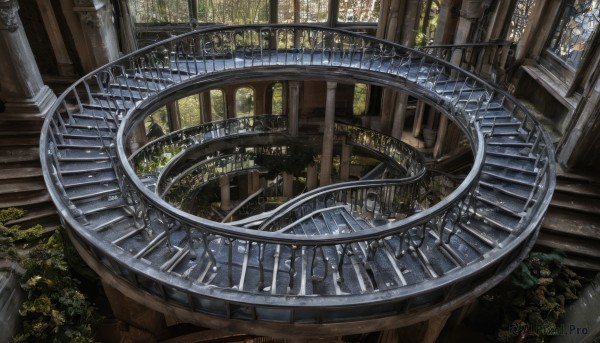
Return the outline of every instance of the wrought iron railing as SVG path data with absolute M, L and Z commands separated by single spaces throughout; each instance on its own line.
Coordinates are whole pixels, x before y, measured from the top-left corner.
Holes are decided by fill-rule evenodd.
M 223 27 L 192 32 L 146 48 L 126 56 L 85 76 L 65 91 L 51 109 L 45 121 L 40 143 L 42 166 L 49 191 L 71 233 L 102 265 L 135 287 L 190 310 L 227 318 L 263 320 L 292 323 L 299 314 L 304 323 L 329 323 L 363 318 L 365 311 L 338 311 L 345 307 L 365 307 L 376 316 L 406 313 L 428 299 L 435 303 L 459 299 L 480 284 L 480 278 L 497 278 L 529 244 L 549 203 L 554 183 L 553 146 L 537 120 L 510 95 L 458 67 L 424 53 L 392 43 L 340 30 L 303 26 L 246 26 L 242 27 Z M 457 189 L 439 203 L 409 217 L 367 231 L 325 236 L 304 236 L 244 229 L 192 216 L 171 206 L 145 187 L 128 161 L 125 148 L 127 137 L 156 104 L 173 99 L 175 92 L 195 87 L 207 87 L 214 83 L 233 83 L 272 75 L 293 79 L 318 76 L 337 80 L 349 78 L 405 91 L 444 111 L 463 128 L 473 146 L 475 157 L 474 167 Z M 486 120 L 484 116 L 497 107 L 510 108 L 514 116 L 522 121 L 519 131 L 530 146 L 528 154 L 536 159 L 535 182 L 514 235 L 502 245 L 502 249 L 493 249 L 480 260 L 445 275 L 439 275 L 428 282 L 426 288 L 404 282 L 377 293 L 357 294 L 351 296 L 305 297 L 298 289 L 298 280 L 293 267 L 287 272 L 285 294 L 278 293 L 276 275 L 269 275 L 264 265 L 266 253 L 295 260 L 296 253 L 307 251 L 334 253 L 335 259 L 327 262 L 342 275 L 350 266 L 344 257 L 349 245 L 364 241 L 371 251 L 388 248 L 386 238 L 399 238 L 400 246 L 392 248 L 396 256 L 402 256 L 408 247 L 417 248 L 424 244 L 426 234 L 433 232 L 440 243 L 447 242 L 456 232 L 456 223 L 466 217 L 482 215 L 473 204 L 478 192 L 478 183 L 485 154 L 485 140 L 480 130 Z M 120 187 L 106 196 L 109 201 L 115 200 L 130 215 L 123 220 L 131 220 L 137 230 L 153 238 L 152 243 L 167 240 L 169 249 L 173 249 L 175 236 L 179 247 L 173 258 L 156 268 L 151 268 L 142 259 L 155 244 L 131 254 L 119 246 L 124 237 L 106 243 L 100 236 L 112 223 L 90 222 L 89 215 L 74 203 L 65 192 L 63 163 L 70 158 L 63 148 L 74 134 L 74 118 L 84 119 L 86 128 L 95 132 L 96 149 L 102 152 L 98 158 L 113 168 Z M 260 272 L 260 282 L 251 289 L 243 283 L 244 275 L 237 275 L 232 260 L 234 246 L 257 250 L 249 262 Z M 209 261 L 203 274 L 178 278 L 165 276 L 178 257 L 202 251 L 200 258 Z M 213 249 L 228 251 L 229 260 L 219 262 L 225 273 L 225 286 L 216 288 L 207 281 L 217 263 Z M 484 126 L 494 131 L 494 121 Z M 245 291 L 245 300 L 240 300 L 239 291 Z

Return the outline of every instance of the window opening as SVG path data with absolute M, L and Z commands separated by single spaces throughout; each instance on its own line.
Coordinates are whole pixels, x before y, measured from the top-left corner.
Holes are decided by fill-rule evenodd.
M 600 1 L 596 0 L 570 0 L 565 6 L 563 14 L 557 26 L 554 34 L 551 40 L 549 50 L 556 56 L 572 68 L 577 68 L 580 62 L 589 40 L 592 36 L 598 24 L 599 20 Z
M 366 111 L 367 87 L 367 85 L 363 83 L 356 83 L 354 87 L 353 110 L 353 115 L 358 116 L 365 115 Z
M 177 100 L 177 104 L 179 109 L 180 120 L 181 128 L 183 128 L 197 125 L 201 123 L 200 106 L 200 100 L 198 95 L 196 94 Z
M 214 121 L 223 120 L 225 117 L 225 104 L 223 90 L 213 89 L 210 92 L 210 103 L 212 120 Z
M 271 86 L 271 114 L 278 115 L 282 115 L 283 113 L 283 86 L 282 82 L 277 82 Z
M 380 0 L 341 0 L 339 4 L 339 8 L 338 21 L 346 23 L 353 22 L 362 22 L 375 23 L 379 21 L 380 4 Z
M 156 139 L 162 136 L 170 131 L 166 105 L 157 110 L 145 119 L 146 136 L 149 141 Z
M 535 3 L 535 0 L 518 0 L 515 5 L 511 19 L 508 37 L 508 40 L 515 44 L 519 42 L 524 32 L 531 14 L 531 11 Z
M 249 87 L 242 87 L 237 89 L 235 94 L 236 112 L 236 117 L 240 117 L 253 116 L 254 114 L 254 90 Z

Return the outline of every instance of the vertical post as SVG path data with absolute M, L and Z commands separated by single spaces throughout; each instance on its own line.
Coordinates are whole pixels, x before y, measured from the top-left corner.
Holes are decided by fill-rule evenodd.
M 37 3 L 44 25 L 52 46 L 53 52 L 57 62 L 58 70 L 60 76 L 74 76 L 75 74 L 72 61 L 71 61 L 60 30 L 51 2 L 44 0 L 37 0 Z
M 298 120 L 299 116 L 299 108 L 300 104 L 299 93 L 300 84 L 299 81 L 289 81 L 289 111 L 288 115 L 289 129 L 289 135 L 295 138 L 298 134 L 298 128 L 299 124 Z
M 228 175 L 224 175 L 219 178 L 219 182 L 221 198 L 221 204 L 220 208 L 225 211 L 227 211 L 231 209 L 230 189 L 230 180 Z
M 349 180 L 350 172 L 350 166 L 352 154 L 352 146 L 348 144 L 344 141 L 344 143 L 342 143 L 342 147 L 340 159 L 340 180 L 345 181 Z
M 306 187 L 308 191 L 312 190 L 316 188 L 317 188 L 318 179 L 317 174 L 317 169 L 315 164 L 314 163 L 310 163 L 307 167 L 307 171 L 306 182 L 307 182 Z
M 283 172 L 283 185 L 282 196 L 288 198 L 288 199 L 293 197 L 293 182 L 294 178 L 293 174 L 291 174 L 287 172 Z
M 331 181 L 333 150 L 334 129 L 335 113 L 335 98 L 337 83 L 328 81 L 327 84 L 326 105 L 325 112 L 324 127 L 320 169 L 320 186 L 330 185 Z
M 434 147 L 433 154 L 433 158 L 437 158 L 441 157 L 443 146 L 444 148 L 444 142 L 445 140 L 448 127 L 448 116 L 443 114 L 442 113 L 440 120 L 439 126 L 437 132 L 437 139 Z
M 18 14 L 18 0 L 2 0 L 0 5 L 0 97 L 5 103 L 5 113 L 15 114 L 17 119 L 39 118 L 45 115 L 56 98 L 53 92 L 43 82 L 35 59 Z M 6 118 L 6 114 L 1 115 Z
M 179 112 L 179 108 L 176 100 L 168 103 L 167 104 L 167 113 L 169 124 L 169 128 L 171 132 L 178 130 L 181 128 L 181 124 Z
M 211 103 L 210 92 L 209 90 L 203 92 L 199 94 L 200 99 L 201 109 L 201 122 L 203 123 L 207 123 L 212 121 Z
M 420 100 L 417 103 L 415 116 L 413 128 L 413 137 L 417 137 L 420 135 L 422 126 L 423 116 L 424 118 L 425 103 Z
M 108 0 L 74 0 L 74 5 L 73 10 L 78 14 L 85 44 L 91 54 L 95 67 L 101 66 L 117 59 L 120 54 L 118 44 L 118 38 L 115 27 L 112 6 Z
M 394 119 L 391 134 L 394 138 L 401 139 L 405 124 L 406 115 L 408 102 L 408 94 L 404 93 L 400 93 L 398 99 L 396 103 L 396 107 L 394 115 Z

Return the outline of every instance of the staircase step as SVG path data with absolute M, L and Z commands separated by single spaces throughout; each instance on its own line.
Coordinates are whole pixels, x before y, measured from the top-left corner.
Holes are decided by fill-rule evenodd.
M 551 207 L 556 207 L 560 208 L 569 209 L 575 211 L 593 214 L 600 214 L 600 198 L 581 197 L 576 194 L 556 192 L 553 197 L 550 204 Z
M 600 259 L 600 249 L 598 249 L 598 242 L 593 240 L 583 239 L 542 231 L 538 237 L 536 244 L 547 247 L 559 249 L 567 254 L 567 256 L 574 255 L 581 255 L 590 257 Z
M 7 181 L 12 180 L 18 179 L 33 178 L 41 178 L 42 174 L 41 168 L 23 167 L 25 168 L 12 168 L 0 169 L 0 182 L 7 180 Z
M 12 207 L 25 209 L 31 206 L 44 206 L 40 204 L 51 204 L 51 198 L 49 194 L 45 192 L 35 191 L 37 192 L 30 192 L 30 194 L 21 194 L 18 196 L 12 196 L 3 200 L 0 200 L 0 208 L 7 208 Z
M 39 161 L 39 147 L 18 147 L 12 146 L 10 147 L 3 147 L 0 151 L 0 165 L 5 164 L 11 163 L 18 162 Z
M 29 211 L 22 217 L 18 219 L 9 221 L 4 224 L 8 226 L 13 225 L 18 225 L 22 227 L 30 227 L 39 224 L 45 227 L 54 226 L 59 224 L 58 214 L 56 210 L 52 205 L 52 207 Z
M 585 184 L 558 182 L 555 188 L 555 192 L 570 193 L 576 195 L 591 197 L 596 198 L 600 198 L 600 185 L 592 184 Z
M 22 181 L 20 180 L 16 181 L 12 181 L 9 183 L 0 186 L 0 195 L 11 195 L 20 193 L 24 192 L 39 191 L 46 191 L 46 186 L 43 180 L 39 179 L 40 180 L 30 180 Z
M 570 235 L 579 237 L 586 240 L 600 240 L 600 215 L 585 215 L 568 210 L 554 209 L 547 212 L 542 225 L 542 230 L 564 235 Z

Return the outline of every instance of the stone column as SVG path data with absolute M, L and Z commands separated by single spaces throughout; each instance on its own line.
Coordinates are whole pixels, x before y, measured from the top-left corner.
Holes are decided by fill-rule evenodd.
M 211 100 L 210 95 L 210 91 L 208 90 L 201 93 L 200 94 L 201 117 L 202 123 L 207 123 L 212 121 Z
M 282 196 L 288 198 L 288 199 L 293 197 L 293 182 L 294 178 L 293 174 L 288 173 L 283 171 L 282 175 L 283 181 L 283 185 Z
M 317 188 L 318 179 L 317 174 L 317 169 L 314 163 L 310 163 L 307 167 L 306 186 L 307 190 L 309 191 L 314 189 Z
M 288 129 L 290 136 L 294 137 L 298 135 L 298 130 L 299 122 L 298 124 L 299 112 L 299 107 L 300 103 L 299 96 L 300 81 L 289 81 L 289 106 L 288 121 L 289 129 Z
M 45 115 L 56 98 L 48 86 L 44 85 L 36 62 L 18 14 L 18 5 L 17 0 L 0 0 L 0 97 L 5 104 L 5 113 L 1 115 L 6 120 L 10 114 L 14 114 L 16 119 L 38 118 Z
M 406 115 L 408 104 L 408 94 L 404 93 L 400 93 L 396 102 L 396 108 L 394 114 L 394 119 L 391 132 L 391 136 L 401 140 L 405 124 Z
M 181 129 L 181 125 L 179 109 L 178 105 L 176 101 L 172 101 L 168 103 L 167 104 L 167 112 L 169 123 L 169 128 L 171 132 Z
M 483 15 L 484 8 L 484 4 L 483 0 L 471 0 L 467 1 L 463 1 L 460 12 L 460 17 L 458 23 L 454 40 L 454 44 L 463 44 L 468 42 L 473 22 Z M 460 66 L 463 52 L 462 49 L 454 49 L 451 59 L 451 63 Z
M 85 41 L 81 43 L 86 45 L 91 55 L 94 67 L 99 67 L 117 59 L 120 54 L 118 43 L 119 42 L 115 27 L 115 20 L 113 13 L 112 6 L 108 0 L 74 0 L 74 4 L 73 11 L 78 13 L 82 32 Z
M 219 182 L 221 198 L 221 206 L 220 208 L 225 211 L 227 211 L 231 209 L 230 191 L 230 182 L 229 177 L 228 175 L 224 175 L 219 178 Z
M 325 111 L 324 127 L 322 148 L 319 179 L 320 179 L 320 186 L 325 186 L 331 183 L 333 148 L 335 113 L 335 98 L 337 83 L 335 82 L 327 82 L 326 106 Z
M 72 61 L 71 61 L 60 30 L 51 2 L 46 0 L 37 0 L 37 4 L 47 33 L 50 40 L 57 63 L 59 75 L 64 76 L 74 76 L 75 74 Z
M 261 188 L 260 181 L 260 176 L 258 171 L 254 170 L 249 173 L 248 174 L 248 190 L 249 194 L 252 194 L 256 192 Z
M 340 159 L 340 179 L 343 181 L 348 181 L 350 174 L 350 168 L 352 153 L 352 146 L 344 142 L 342 145 L 342 149 Z

